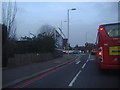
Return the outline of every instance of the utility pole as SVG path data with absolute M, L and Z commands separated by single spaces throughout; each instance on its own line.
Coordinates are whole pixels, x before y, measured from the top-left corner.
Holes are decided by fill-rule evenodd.
M 69 41 L 69 11 L 72 10 L 76 10 L 76 8 L 71 8 L 73 9 L 68 9 L 67 11 L 68 19 L 67 17 L 68 21 L 67 19 L 68 25 L 67 24 L 68 30 L 68 41 L 67 43 L 68 47 L 68 60 L 69 58 L 69 44 L 70 46 Z
M 67 25 L 68 29 L 68 41 L 67 45 L 68 49 L 68 59 L 69 57 L 69 8 L 67 13 L 68 17 L 68 27 Z
M 86 35 L 86 43 L 87 41 L 87 31 L 85 37 Z

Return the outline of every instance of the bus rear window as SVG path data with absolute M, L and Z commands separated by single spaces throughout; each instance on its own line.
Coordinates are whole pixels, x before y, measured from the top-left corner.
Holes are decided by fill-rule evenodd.
M 111 25 L 105 26 L 105 30 L 107 33 L 109 37 L 120 37 L 120 25 L 116 24 L 118 25 Z

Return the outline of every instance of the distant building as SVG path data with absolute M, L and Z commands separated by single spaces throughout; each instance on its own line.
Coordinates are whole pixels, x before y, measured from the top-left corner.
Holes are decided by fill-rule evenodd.
M 59 49 L 63 50 L 63 37 L 57 29 L 56 29 L 54 33 L 55 43 L 56 48 Z
M 67 43 L 68 39 L 64 38 L 66 39 L 63 39 L 63 47 L 65 51 L 67 48 Z
M 56 48 L 55 49 L 54 56 L 57 57 L 58 57 L 63 55 L 63 51 L 64 45 L 63 47 L 64 40 L 62 34 L 61 34 L 59 29 L 55 29 L 54 31 L 55 45 Z

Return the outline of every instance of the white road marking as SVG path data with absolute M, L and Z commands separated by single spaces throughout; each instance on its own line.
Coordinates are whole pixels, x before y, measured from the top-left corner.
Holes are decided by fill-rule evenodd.
M 82 56 L 79 56 L 75 61 L 77 65 L 78 62 L 78 65 L 81 61 L 80 60 Z
M 78 62 L 75 63 L 78 64 L 82 61 L 78 61 Z
M 79 59 L 78 57 L 75 61 L 77 62 Z
M 79 60 L 77 59 L 74 61 L 77 62 Z
M 81 70 L 76 74 L 76 76 L 73 78 L 73 80 L 70 82 L 69 86 L 73 86 L 73 85 L 79 75 L 82 71 Z M 87 60 L 86 63 L 84 63 L 84 65 L 82 66 L 82 69 L 83 69 L 87 63 L 87 62 L 93 59 L 90 59 L 90 53 Z M 76 59 L 77 62 L 76 62 L 76 64 L 79 64 L 81 61 L 78 61 L 79 58 L 78 59 Z M 90 60 L 89 60 L 90 59 Z
M 88 59 L 87 59 L 86 63 L 90 60 Z
M 70 83 L 69 86 L 73 86 L 73 84 L 77 78 L 78 76 L 82 71 L 80 70 L 73 79 Z
M 91 61 L 95 59 L 90 59 L 90 61 Z
M 88 58 L 90 58 L 90 53 L 89 56 Z
M 83 64 L 82 69 L 85 67 L 86 63 L 84 63 L 84 66 Z

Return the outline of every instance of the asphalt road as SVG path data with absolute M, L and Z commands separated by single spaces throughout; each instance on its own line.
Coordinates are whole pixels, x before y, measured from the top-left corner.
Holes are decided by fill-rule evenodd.
M 50 71 L 38 76 L 33 78 L 29 80 L 27 80 L 16 85 L 12 86 L 12 88 L 119 88 L 120 78 L 119 79 L 119 74 L 118 70 L 107 70 L 103 72 L 100 71 L 97 65 L 97 63 L 94 55 L 86 54 L 81 54 L 77 59 L 67 64 Z

